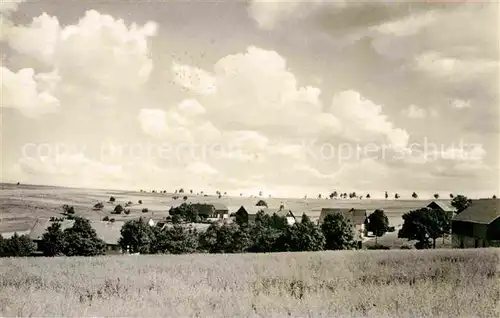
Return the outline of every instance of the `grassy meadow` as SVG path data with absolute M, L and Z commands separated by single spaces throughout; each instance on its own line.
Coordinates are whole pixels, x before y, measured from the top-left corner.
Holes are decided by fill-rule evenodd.
M 261 254 L 118 256 L 87 258 L 14 258 L 0 259 L 0 316 L 59 316 L 224 317 L 332 317 L 336 316 L 395 317 L 465 317 L 498 317 L 500 313 L 500 274 L 499 249 L 453 250 L 437 250 L 351 251 Z

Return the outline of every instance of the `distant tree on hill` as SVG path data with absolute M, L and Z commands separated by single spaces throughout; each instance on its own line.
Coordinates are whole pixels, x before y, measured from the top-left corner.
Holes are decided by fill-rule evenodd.
M 330 195 L 330 197 L 329 195 L 330 199 L 337 198 L 338 196 L 338 195 L 337 191 L 333 191 Z
M 259 191 L 259 196 L 262 196 L 262 191 Z
M 412 193 L 412 198 L 417 199 L 418 197 L 417 193 L 415 192 Z
M 183 196 L 183 200 L 185 201 L 189 198 L 187 196 Z
M 116 207 L 115 205 L 114 212 L 113 210 L 114 214 L 121 214 L 124 210 L 124 209 L 119 203 Z
M 142 211 L 142 213 L 148 213 L 149 212 L 148 208 L 143 208 Z
M 75 217 L 75 221 L 72 227 L 64 230 L 66 244 L 64 254 L 68 256 L 88 256 L 103 255 L 105 248 L 105 243 L 100 239 L 99 239 L 89 220 L 79 217 Z
M 450 192 L 449 196 L 452 200 L 454 197 L 455 196 L 451 193 Z
M 367 194 L 366 197 L 366 199 L 370 199 L 371 198 L 370 194 Z
M 138 204 L 142 204 L 144 202 L 142 200 L 138 200 Z
M 102 220 L 103 221 L 110 221 L 110 218 L 108 216 L 104 216 Z
M 112 195 L 109 199 L 109 202 L 115 202 L 115 199 Z
M 494 196 L 493 194 L 492 199 L 496 199 L 497 198 L 495 194 Z
M 435 199 L 439 199 L 439 194 L 437 193 L 435 193 L 434 196 Z
M 21 257 L 30 256 L 35 250 L 36 246 L 29 237 L 30 236 L 25 235 L 19 236 L 16 232 L 12 237 L 8 239 L 0 239 L 0 246 L 1 244 L 0 250 L 2 250 L 0 256 L 5 257 Z
M 388 199 L 389 196 L 387 191 L 385 191 L 385 199 Z
M 145 222 L 143 218 L 139 218 L 138 220 L 132 220 L 125 222 L 120 232 L 121 236 L 118 243 L 124 251 L 128 251 L 134 253 L 146 254 L 150 252 L 150 246 L 153 239 L 153 233 L 151 227 Z
M 263 200 L 259 200 L 256 204 L 256 206 L 265 206 L 266 208 L 268 207 L 267 203 Z
M 129 215 L 131 213 L 130 209 L 124 209 L 124 214 Z
M 179 193 L 184 193 L 184 189 L 182 187 L 180 190 L 179 188 Z
M 65 235 L 61 228 L 61 223 L 55 222 L 48 227 L 46 232 L 42 236 L 40 247 L 44 255 L 50 257 L 55 256 L 59 256 L 64 255 L 64 251 L 66 247 Z
M 463 195 L 458 195 L 452 199 L 451 204 L 451 205 L 457 209 L 457 213 L 461 213 L 463 211 L 472 204 L 472 200 Z
M 93 207 L 94 210 L 102 210 L 104 208 L 104 204 L 100 202 L 96 203 Z
M 320 194 L 322 193 L 318 194 L 318 199 L 321 199 L 322 195 Z
M 193 190 L 191 189 L 190 188 L 190 193 L 193 194 Z
M 398 193 L 395 193 L 395 199 L 399 199 L 400 197 Z
M 368 216 L 368 221 L 367 230 L 371 232 L 375 235 L 375 244 L 377 244 L 377 238 L 383 236 L 389 229 L 389 221 L 387 216 L 383 210 L 377 209 L 375 211 Z
M 327 215 L 321 225 L 322 232 L 325 237 L 325 250 L 336 250 L 351 249 L 355 247 L 355 245 L 351 223 L 341 214 L 334 214 L 332 215 Z
M 75 211 L 73 206 L 70 206 L 65 204 L 64 206 L 63 204 L 63 208 L 64 214 L 72 215 L 75 214 Z

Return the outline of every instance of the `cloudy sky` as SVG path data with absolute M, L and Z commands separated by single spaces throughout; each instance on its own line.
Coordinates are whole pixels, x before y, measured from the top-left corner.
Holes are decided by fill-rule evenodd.
M 317 0 L 313 2 L 259 1 L 206 2 L 200 1 L 42 1 L 21 3 L 1 2 L 1 117 L 2 181 L 120 189 L 176 189 L 181 187 L 208 192 L 219 190 L 235 195 L 262 192 L 278 196 L 317 196 L 334 190 L 379 196 L 386 190 L 409 198 L 413 190 L 425 197 L 437 192 L 446 197 L 450 192 L 478 196 L 499 195 L 499 4 L 389 1 L 354 2 Z

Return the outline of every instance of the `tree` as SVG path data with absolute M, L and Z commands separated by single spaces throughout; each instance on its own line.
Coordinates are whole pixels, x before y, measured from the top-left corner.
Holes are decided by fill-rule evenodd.
M 263 191 L 259 191 L 259 196 L 261 197 L 263 193 L 261 192 Z
M 296 223 L 291 227 L 287 231 L 286 237 L 289 243 L 290 249 L 292 251 L 320 251 L 324 249 L 325 243 L 325 237 L 323 233 L 319 227 L 314 224 L 306 214 L 302 214 L 302 218 L 300 223 Z
M 189 204 L 184 203 L 177 207 L 175 207 L 170 209 L 169 213 L 172 217 L 177 216 L 178 216 L 179 220 L 183 220 L 187 222 L 197 223 L 201 221 L 202 217 L 198 215 L 198 211 L 190 204 Z
M 114 210 L 114 214 L 121 214 L 124 210 L 124 209 L 120 204 L 116 206 L 115 206 Z
M 435 199 L 439 199 L 439 194 L 437 193 L 435 193 L 434 196 Z
M 266 208 L 268 207 L 267 203 L 263 200 L 259 200 L 256 204 L 256 206 L 265 206 Z
M 95 210 L 102 210 L 104 208 L 104 204 L 101 202 L 96 203 L 93 207 L 94 209 Z
M 415 192 L 412 193 L 412 198 L 417 199 L 418 197 L 417 193 Z
M 64 204 L 63 207 L 64 214 L 70 215 L 74 215 L 75 213 L 75 211 L 73 206 L 71 206 Z
M 179 192 L 180 193 L 184 193 L 184 189 L 183 188 L 179 189 L 178 193 Z
M 367 194 L 366 197 L 366 199 L 370 199 L 371 198 L 370 194 Z
M 385 199 L 388 199 L 389 196 L 387 191 L 385 191 Z
M 154 230 L 155 235 L 152 244 L 152 252 L 157 253 L 184 254 L 196 252 L 198 247 L 198 232 L 193 228 L 187 228 L 181 225 L 175 224 L 173 227 L 162 230 Z
M 493 194 L 492 199 L 496 199 L 497 198 L 495 194 L 494 196 Z
M 142 200 L 138 200 L 138 204 L 142 204 L 144 202 Z
M 193 190 L 191 189 L 190 188 L 190 193 L 193 194 Z
M 395 193 L 395 199 L 399 199 L 400 197 L 398 193 Z
M 125 209 L 124 212 L 124 214 L 129 215 L 131 212 L 131 210 L 129 209 Z
M 335 214 L 327 215 L 323 221 L 321 225 L 321 230 L 325 238 L 325 250 L 337 250 L 350 249 L 355 247 L 353 232 L 351 223 L 341 214 L 337 213 Z
M 142 213 L 148 213 L 149 212 L 148 208 L 143 208 L 142 211 Z
M 120 232 L 121 236 L 118 243 L 123 248 L 121 249 L 130 251 L 131 253 L 135 253 L 146 254 L 150 252 L 150 244 L 153 239 L 153 235 L 151 227 L 146 223 L 142 217 L 137 220 L 132 220 L 125 222 Z
M 187 196 L 183 196 L 183 200 L 186 201 L 187 201 L 188 197 Z
M 450 192 L 449 196 L 452 200 L 454 197 L 455 196 L 451 193 Z
M 318 199 L 321 199 L 322 195 L 320 194 L 322 193 L 318 194 Z
M 2 239 L 2 249 L 3 251 L 1 256 L 12 257 L 23 257 L 30 256 L 35 250 L 36 246 L 27 235 L 19 236 L 16 232 L 12 237 L 8 239 Z
M 101 239 L 99 239 L 89 220 L 79 217 L 75 217 L 75 221 L 72 227 L 64 230 L 65 239 L 66 243 L 65 247 L 64 254 L 68 256 L 92 256 L 104 254 L 105 244 Z
M 112 195 L 109 200 L 109 202 L 115 202 L 115 199 Z
M 472 200 L 463 195 L 458 195 L 452 199 L 451 204 L 451 205 L 457 209 L 457 213 L 460 213 L 470 206 L 472 202 Z
M 447 214 L 437 210 L 426 208 L 416 209 L 403 215 L 403 219 L 404 221 L 403 226 L 398 233 L 398 238 L 406 238 L 409 240 L 417 240 L 418 242 L 415 246 L 420 249 L 431 247 L 430 240 L 434 241 L 431 245 L 435 248 L 436 239 L 448 233 L 450 229 L 450 220 Z
M 375 211 L 368 216 L 368 221 L 367 230 L 371 232 L 375 235 L 375 244 L 377 244 L 377 238 L 383 236 L 389 229 L 389 221 L 387 216 L 383 210 L 377 209 Z
M 42 235 L 42 239 L 40 244 L 40 248 L 45 256 L 59 256 L 64 255 L 64 251 L 66 247 L 65 235 L 61 228 L 61 224 L 57 222 L 49 226 L 46 232 Z
M 231 253 L 240 252 L 245 249 L 250 245 L 245 243 L 246 247 L 242 247 L 238 238 L 238 232 L 240 231 L 240 227 L 234 223 L 230 224 L 226 224 L 220 225 L 215 223 L 210 225 L 208 229 L 204 233 L 200 234 L 200 247 L 201 249 L 210 253 Z
M 337 198 L 338 196 L 338 195 L 337 191 L 333 191 L 330 195 L 330 197 L 329 195 L 330 199 Z

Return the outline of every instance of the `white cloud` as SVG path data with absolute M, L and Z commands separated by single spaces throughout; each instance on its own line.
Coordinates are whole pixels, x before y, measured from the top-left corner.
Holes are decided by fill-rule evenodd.
M 388 34 L 396 36 L 409 36 L 419 32 L 427 26 L 434 24 L 437 20 L 437 14 L 432 11 L 421 14 L 415 15 L 405 17 L 401 19 L 384 23 L 373 28 L 374 30 L 383 34 Z
M 423 108 L 421 108 L 416 105 L 413 104 L 403 111 L 403 112 L 407 117 L 412 118 L 420 119 L 428 117 L 427 116 L 427 110 Z
M 452 107 L 455 108 L 459 109 L 470 108 L 471 106 L 471 105 L 470 101 L 466 101 L 458 99 L 457 99 L 452 102 Z
M 4 67 L 0 67 L 1 79 L 1 89 L 2 93 L 1 106 L 4 107 L 17 109 L 24 115 L 30 117 L 36 117 L 57 110 L 60 105 L 59 100 L 55 97 L 49 91 L 39 88 L 45 85 L 50 87 L 53 82 L 58 80 L 58 78 L 50 77 L 46 74 L 35 75 L 34 70 L 29 68 L 22 69 L 15 73 Z
M 194 99 L 186 99 L 181 102 L 178 106 L 180 112 L 185 114 L 189 116 L 196 116 L 205 114 L 206 112 L 205 108 L 196 100 Z
M 9 33 L 12 26 L 12 22 L 10 19 L 10 15 L 14 12 L 18 10 L 19 4 L 25 2 L 24 0 L 12 0 L 8 1 L 1 1 L 0 4 L 0 42 L 4 41 L 7 34 Z
M 181 64 L 174 62 L 172 66 L 172 70 L 175 82 L 181 86 L 197 94 L 203 95 L 212 94 L 216 92 L 216 80 L 212 75 L 205 71 L 201 69 L 191 66 Z
M 194 174 L 200 175 L 204 175 L 208 174 L 209 175 L 213 175 L 218 173 L 218 171 L 205 162 L 196 162 L 189 164 L 187 167 L 187 171 Z
M 382 107 L 369 100 L 364 99 L 358 92 L 350 90 L 338 93 L 333 98 L 330 108 L 330 112 L 338 118 L 342 124 L 342 135 L 350 139 L 358 142 L 369 141 L 376 141 L 380 136 L 385 137 L 393 147 L 398 148 L 404 147 L 408 144 L 409 135 L 405 130 L 394 127 L 393 123 L 389 121 L 387 115 L 383 114 Z
M 167 129 L 166 122 L 166 115 L 165 111 L 158 109 L 141 109 L 138 118 L 140 124 L 143 131 L 147 134 L 155 137 L 159 137 L 165 133 Z

